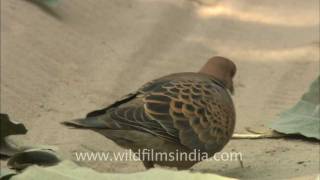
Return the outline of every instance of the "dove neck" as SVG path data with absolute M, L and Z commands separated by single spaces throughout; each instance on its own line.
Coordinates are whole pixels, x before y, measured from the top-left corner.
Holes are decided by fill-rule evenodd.
M 216 79 L 218 80 L 225 85 L 229 84 L 228 83 L 228 77 L 230 76 L 226 71 L 222 71 L 221 69 L 213 67 L 214 66 L 209 67 L 211 66 L 203 66 L 201 70 L 200 69 L 199 73 L 208 75 L 212 76 Z
M 213 77 L 222 83 L 224 87 L 228 89 L 231 93 L 232 95 L 234 92 L 233 81 L 231 75 L 230 77 L 230 72 L 224 68 L 221 68 L 221 66 L 217 66 L 212 64 L 211 65 L 210 62 L 203 66 L 199 72 L 199 73 L 209 75 Z

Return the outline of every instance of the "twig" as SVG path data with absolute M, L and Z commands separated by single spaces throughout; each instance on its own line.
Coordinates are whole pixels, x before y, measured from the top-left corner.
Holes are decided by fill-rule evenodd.
M 271 130 L 272 131 L 260 132 L 255 131 L 257 130 L 252 130 L 252 129 L 248 127 L 244 129 L 251 133 L 246 133 L 248 134 L 237 133 L 233 134 L 232 139 L 256 139 L 273 138 L 282 138 L 287 136 L 287 135 L 276 132 Z

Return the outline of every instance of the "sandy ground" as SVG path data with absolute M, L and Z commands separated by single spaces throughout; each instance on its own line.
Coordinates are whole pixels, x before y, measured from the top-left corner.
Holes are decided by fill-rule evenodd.
M 245 127 L 263 129 L 276 118 L 280 112 L 294 105 L 312 81 L 319 73 L 319 0 L 303 1 L 298 0 L 266 1 L 243 0 L 233 1 L 223 0 L 219 1 L 155 0 L 134 0 L 130 1 L 118 0 L 61 0 L 54 10 L 54 14 L 49 14 L 36 5 L 24 0 L 1 0 L 1 112 L 9 113 L 12 118 L 24 123 L 30 131 L 26 136 L 16 137 L 17 141 L 22 141 L 27 144 L 46 144 L 56 146 L 71 157 L 74 151 L 124 151 L 112 142 L 91 131 L 71 129 L 62 126 L 58 122 L 84 116 L 88 112 L 108 104 L 125 94 L 137 88 L 145 82 L 154 78 L 174 72 L 198 71 L 208 58 L 215 55 L 222 55 L 234 60 L 238 67 L 238 72 L 235 79 L 236 93 L 234 99 L 237 111 L 236 132 L 245 132 Z M 317 143 L 300 140 L 279 140 L 232 140 L 223 151 L 229 152 L 235 150 L 243 153 L 244 168 L 240 167 L 239 162 L 203 162 L 194 166 L 193 170 L 216 173 L 227 176 L 245 179 L 286 179 L 291 178 L 314 179 L 319 170 L 319 147 Z M 79 162 L 102 172 L 132 172 L 145 170 L 141 162 Z

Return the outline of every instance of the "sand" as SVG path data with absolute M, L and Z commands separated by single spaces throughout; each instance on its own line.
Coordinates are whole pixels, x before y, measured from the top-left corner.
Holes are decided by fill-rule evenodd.
M 144 0 L 123 1 L 119 0 L 60 0 L 51 14 L 34 4 L 24 0 L 1 0 L 1 112 L 7 113 L 14 119 L 24 123 L 29 130 L 27 135 L 14 138 L 26 144 L 44 144 L 56 146 L 69 157 L 76 151 L 125 151 L 111 141 L 94 132 L 67 128 L 58 123 L 62 121 L 82 117 L 88 112 L 107 105 L 123 95 L 134 90 L 147 81 L 174 72 L 198 71 L 208 58 L 217 55 L 228 57 L 236 63 L 238 70 L 235 80 L 235 91 L 234 100 L 237 112 L 236 132 L 246 132 L 245 127 L 264 129 L 283 111 L 293 106 L 319 73 L 319 1 L 282 0 L 259 1 L 249 0 L 230 1 Z M 192 167 L 196 171 L 211 172 L 227 176 L 245 179 L 265 179 L 314 178 L 319 171 L 319 145 L 313 142 L 283 139 L 265 140 L 232 140 L 223 151 L 228 152 L 232 150 L 242 152 L 245 168 L 241 168 L 239 162 L 202 162 Z M 79 164 L 91 167 L 102 172 L 134 172 L 145 170 L 141 162 L 79 162 Z

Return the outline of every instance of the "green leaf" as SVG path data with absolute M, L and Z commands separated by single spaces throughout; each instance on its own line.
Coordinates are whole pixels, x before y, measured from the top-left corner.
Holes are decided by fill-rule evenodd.
M 54 151 L 50 149 L 29 149 L 22 152 L 20 152 L 15 154 L 9 159 L 8 164 L 9 167 L 15 169 L 20 170 L 32 165 L 36 165 L 47 166 L 54 165 L 61 161 L 60 160 L 60 159 Z
M 0 128 L 1 132 L 0 139 L 1 143 L 0 150 L 0 154 L 6 156 L 11 156 L 15 153 L 19 151 L 19 148 L 13 143 L 9 141 L 7 137 L 11 135 L 27 134 L 27 130 L 23 124 L 10 120 L 9 116 L 6 114 L 4 114 L 0 113 L 0 124 L 1 124 Z
M 5 137 L 10 135 L 25 134 L 27 133 L 27 129 L 25 127 L 22 123 L 20 123 L 10 120 L 9 116 L 6 114 L 4 114 L 0 113 L 0 119 L 1 127 L 0 125 L 1 134 L 0 138 L 5 138 Z
M 54 151 L 55 147 L 41 146 L 22 146 L 16 143 L 7 137 L 10 135 L 26 134 L 27 130 L 24 125 L 11 120 L 7 114 L 0 114 L 1 120 L 0 118 L 1 126 L 1 141 L 0 154 L 7 156 L 12 156 L 8 162 L 8 166 L 14 169 L 20 170 L 35 164 L 44 166 L 53 165 L 61 161 L 60 159 Z
M 13 170 L 4 168 L 1 168 L 0 171 L 0 180 L 6 180 L 10 179 L 13 175 L 17 174 L 17 172 Z
M 278 119 L 270 125 L 271 128 L 279 132 L 287 134 L 300 134 L 306 137 L 315 138 L 320 140 L 320 92 L 319 94 L 320 88 L 320 75 L 311 85 L 307 93 L 304 94 L 300 100 L 295 106 L 288 110 L 280 114 L 279 120 Z
M 44 3 L 49 6 L 56 6 L 58 4 L 59 0 L 42 0 L 43 2 Z

